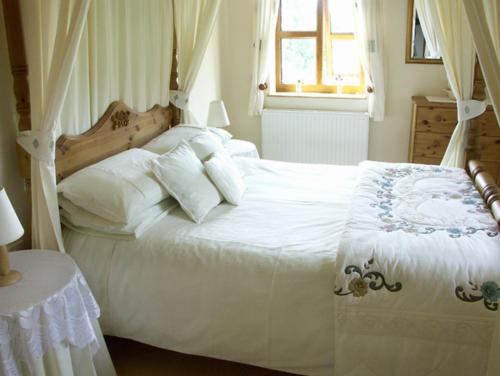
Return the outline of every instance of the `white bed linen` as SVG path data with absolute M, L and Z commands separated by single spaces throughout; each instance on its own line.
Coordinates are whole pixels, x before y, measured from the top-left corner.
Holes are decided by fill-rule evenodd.
M 234 158 L 244 173 L 248 190 L 239 206 L 221 204 L 210 213 L 202 225 L 195 224 L 179 209 L 163 219 L 139 239 L 132 241 L 121 241 L 92 237 L 66 229 L 64 234 L 66 247 L 81 268 L 102 310 L 101 323 L 104 333 L 132 339 L 153 345 L 182 352 L 220 358 L 303 374 L 331 375 L 333 371 L 333 306 L 334 266 L 339 238 L 349 211 L 351 193 L 356 183 L 357 167 L 304 165 L 244 158 Z

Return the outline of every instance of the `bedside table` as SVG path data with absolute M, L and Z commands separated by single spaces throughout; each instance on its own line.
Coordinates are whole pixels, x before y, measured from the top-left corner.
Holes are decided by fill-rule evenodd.
M 97 320 L 100 315 L 100 310 L 83 276 L 71 257 L 65 254 L 53 251 L 33 250 L 10 252 L 11 266 L 22 274 L 21 280 L 14 284 L 0 288 L 0 371 L 2 375 L 116 375 Z

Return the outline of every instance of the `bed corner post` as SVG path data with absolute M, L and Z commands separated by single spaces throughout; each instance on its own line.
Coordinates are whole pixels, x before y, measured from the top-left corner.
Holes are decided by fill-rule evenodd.
M 30 105 L 30 93 L 28 77 L 28 68 L 26 56 L 22 24 L 20 4 L 19 0 L 2 0 L 7 41 L 9 56 L 13 78 L 13 87 L 16 100 L 16 109 L 19 115 L 18 126 L 19 131 L 31 130 Z M 30 157 L 28 153 L 17 144 L 17 150 L 20 172 L 22 176 L 25 180 L 26 188 L 27 211 L 26 216 L 27 220 L 25 236 L 25 245 L 31 249 L 31 215 L 32 211 L 31 200 L 31 178 Z
M 170 90 L 178 90 L 178 65 L 177 44 L 175 27 L 174 25 L 173 40 L 172 59 L 170 79 Z M 180 123 L 181 115 L 181 110 L 171 104 L 171 107 L 173 111 L 173 115 L 172 124 L 176 125 Z

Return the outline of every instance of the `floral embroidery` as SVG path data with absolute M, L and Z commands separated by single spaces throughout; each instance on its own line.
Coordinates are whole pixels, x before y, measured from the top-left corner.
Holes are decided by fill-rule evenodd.
M 363 270 L 359 267 L 355 265 L 350 265 L 346 267 L 344 271 L 347 276 L 355 272 L 359 277 L 354 278 L 349 282 L 347 290 L 345 290 L 341 287 L 334 290 L 335 295 L 344 296 L 352 294 L 355 297 L 361 297 L 366 295 L 369 289 L 374 290 L 379 290 L 384 287 L 389 291 L 396 292 L 402 289 L 402 285 L 399 281 L 392 285 L 387 283 L 383 274 L 377 271 L 369 270 L 375 260 L 372 257 L 368 262 L 363 265 Z
M 490 237 L 495 237 L 499 234 L 497 225 L 460 226 L 454 225 L 420 224 L 399 216 L 394 212 L 396 200 L 400 198 L 395 192 L 395 185 L 403 178 L 414 176 L 423 176 L 440 178 L 457 172 L 449 168 L 424 166 L 410 166 L 401 168 L 387 168 L 383 170 L 382 176 L 374 181 L 380 188 L 376 194 L 376 201 L 369 205 L 382 211 L 377 215 L 383 223 L 380 228 L 386 232 L 402 231 L 418 235 L 429 234 L 439 231 L 445 232 L 452 238 L 457 238 L 474 234 L 480 231 L 484 232 Z M 461 202 L 466 207 L 466 211 L 472 214 L 489 213 L 481 197 L 470 180 L 457 180 L 453 183 L 458 187 L 452 191 L 420 192 L 416 189 L 403 198 L 409 202 L 422 195 L 427 194 L 429 199 L 448 201 L 452 200 Z
M 492 281 L 484 282 L 479 288 L 475 283 L 469 282 L 471 292 L 467 293 L 464 287 L 460 286 L 456 287 L 455 294 L 457 297 L 459 299 L 466 302 L 475 302 L 483 300 L 485 307 L 489 310 L 493 311 L 497 311 L 499 305 L 498 301 L 500 298 L 500 289 L 496 282 Z

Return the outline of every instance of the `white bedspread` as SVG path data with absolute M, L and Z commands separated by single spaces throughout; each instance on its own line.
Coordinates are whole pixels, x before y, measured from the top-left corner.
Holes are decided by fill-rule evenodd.
M 65 229 L 65 246 L 78 263 L 101 307 L 103 331 L 108 334 L 129 338 L 153 345 L 186 353 L 199 354 L 304 374 L 331 375 L 333 371 L 334 338 L 333 295 L 336 249 L 349 212 L 352 191 L 356 183 L 357 167 L 302 165 L 243 158 L 236 160 L 244 171 L 248 189 L 240 207 L 222 204 L 212 212 L 203 224 L 197 225 L 187 219 L 180 209 L 163 219 L 139 239 L 127 241 L 97 238 Z
M 499 368 L 491 363 L 499 360 L 500 354 L 493 351 L 492 340 L 496 322 L 500 321 L 498 307 L 500 300 L 500 238 L 498 227 L 464 170 L 434 166 L 364 162 L 360 165 L 359 182 L 353 196 L 353 209 L 338 250 L 335 306 L 336 314 L 336 375 L 416 375 L 446 375 L 455 376 L 486 375 L 489 361 L 491 375 L 499 375 Z

